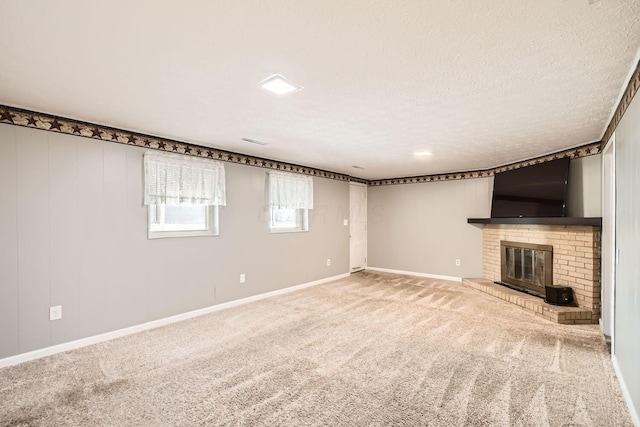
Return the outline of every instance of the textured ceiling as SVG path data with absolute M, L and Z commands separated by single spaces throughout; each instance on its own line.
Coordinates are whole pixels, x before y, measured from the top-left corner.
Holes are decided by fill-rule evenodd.
M 0 103 L 242 153 L 335 171 L 369 179 L 418 175 L 488 168 L 600 140 L 638 56 L 640 45 L 640 0 L 426 0 L 224 1 L 120 1 L 98 2 L 59 0 L 55 2 L 0 0 Z M 272 73 L 280 73 L 305 88 L 298 92 L 281 96 L 272 95 L 256 85 Z M 260 147 L 240 140 L 249 138 L 269 143 Z M 432 157 L 416 158 L 414 151 L 430 150 Z

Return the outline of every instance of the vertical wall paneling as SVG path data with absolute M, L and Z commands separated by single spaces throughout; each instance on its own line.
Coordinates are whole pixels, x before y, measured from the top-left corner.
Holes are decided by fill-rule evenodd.
M 78 230 L 80 251 L 78 261 L 80 283 L 78 292 L 79 300 L 80 321 L 79 326 L 81 336 L 89 336 L 109 331 L 108 308 L 105 304 L 107 294 L 105 289 L 106 283 L 104 276 L 104 243 L 107 231 L 105 217 L 104 194 L 104 180 L 103 175 L 104 163 L 103 142 L 88 140 L 84 140 L 78 146 Z
M 50 323 L 49 318 L 50 296 L 50 266 L 49 165 L 47 133 L 36 130 L 27 129 L 16 133 L 17 187 L 18 272 L 19 300 L 19 346 L 21 353 L 50 345 Z
M 78 263 L 81 250 L 79 243 L 78 226 L 78 179 L 77 146 L 81 139 L 76 137 L 48 132 L 49 148 L 49 188 L 50 260 L 51 306 L 62 305 L 62 319 L 51 322 L 51 336 L 52 344 L 57 344 L 78 338 L 79 308 L 78 294 L 79 288 L 79 268 Z
M 220 233 L 215 244 L 215 254 L 211 262 L 213 269 L 220 269 L 221 265 L 229 266 L 220 274 L 216 274 L 211 277 L 211 286 L 215 291 L 215 302 L 219 303 L 249 296 L 251 286 L 243 286 L 247 284 L 254 284 L 262 289 L 269 285 L 256 280 L 268 268 L 264 265 L 267 260 L 260 255 L 259 250 L 269 233 L 268 224 L 263 214 L 266 176 L 266 170 L 252 167 L 242 169 L 230 164 L 225 164 L 226 184 L 227 195 L 226 199 L 227 205 L 219 208 Z M 246 274 L 247 281 L 244 285 L 239 283 L 240 273 Z M 254 244 L 245 244 L 251 238 Z M 249 193 L 253 197 L 246 197 Z
M 317 243 L 310 246 L 306 238 L 302 237 L 297 242 L 297 247 L 291 259 L 303 269 L 305 281 L 319 280 L 323 271 L 337 274 L 350 271 L 349 260 L 350 245 L 349 240 L 349 227 L 343 224 L 344 219 L 348 218 L 350 206 L 349 195 L 349 183 L 344 183 L 326 178 L 314 177 L 314 207 L 311 211 L 310 218 L 310 228 L 308 232 Z M 331 259 L 331 266 L 326 265 L 326 259 Z M 305 262 L 306 258 L 311 262 Z
M 215 242 L 215 249 L 211 254 L 211 265 L 215 265 L 218 270 L 212 278 L 216 284 L 216 304 L 249 296 L 254 292 L 262 293 L 343 273 L 349 272 L 349 229 L 342 224 L 349 211 L 349 183 L 314 177 L 314 207 L 309 216 L 309 231 L 298 233 L 270 233 L 268 215 L 265 211 L 265 187 L 267 170 L 233 164 L 225 164 L 227 179 L 227 206 L 221 209 L 221 234 Z M 239 284 L 239 273 L 246 273 L 247 283 Z M 326 265 L 326 259 L 332 259 L 331 266 Z
M 310 216 L 311 230 L 304 233 L 270 234 L 264 208 L 266 169 L 225 162 L 227 174 L 227 206 L 220 208 L 220 236 L 154 239 L 147 240 L 147 210 L 143 205 L 143 148 L 9 125 L 0 125 L 0 318 L 1 358 L 147 322 L 238 299 L 334 276 L 348 272 L 349 229 L 341 223 L 349 208 L 348 182 L 314 177 L 316 207 Z M 49 305 L 62 305 L 62 320 L 49 321 Z M 247 283 L 239 284 L 240 273 L 247 274 Z M 332 258 L 331 266 L 326 265 L 326 258 Z
M 226 266 L 222 260 L 223 251 L 218 236 L 206 236 L 156 239 L 148 240 L 146 236 L 147 224 L 147 208 L 143 207 L 144 220 L 136 222 L 135 229 L 130 232 L 142 237 L 140 244 L 143 249 L 142 257 L 146 260 L 146 268 L 138 274 L 144 274 L 147 281 L 146 295 L 148 314 L 153 320 L 209 306 L 215 304 L 213 288 L 213 283 L 225 274 Z M 131 202 L 137 206 L 138 213 L 142 204 L 143 194 L 143 149 L 137 149 L 136 156 L 129 156 L 128 161 L 134 163 L 128 168 L 139 177 L 133 184 L 137 184 L 136 196 Z
M 637 95 L 629 106 L 616 131 L 615 163 L 616 177 L 616 245 L 619 255 L 616 267 L 614 313 L 614 359 L 618 365 L 621 383 L 625 386 L 631 409 L 636 425 L 640 425 L 640 341 L 640 264 L 638 260 L 640 251 L 640 97 Z
M 131 305 L 131 301 L 128 297 L 128 290 L 132 285 L 126 263 L 126 253 L 125 249 L 127 229 L 127 212 L 126 208 L 127 194 L 127 147 L 120 144 L 107 144 L 103 146 L 104 160 L 103 172 L 104 182 L 103 216 L 102 267 L 104 303 L 110 327 L 121 328 L 131 324 L 130 314 L 135 311 L 136 307 Z
M 0 124 L 0 358 L 16 354 L 19 350 L 18 321 L 18 251 L 17 208 L 16 127 L 5 124 Z
M 126 158 L 126 225 L 125 246 L 130 254 L 136 254 L 124 257 L 122 266 L 131 285 L 127 293 L 127 306 L 131 308 L 128 317 L 133 324 L 139 324 L 149 319 L 149 302 L 152 298 L 154 287 L 150 286 L 149 273 L 149 266 L 153 265 L 153 259 L 148 252 L 147 241 L 147 210 L 143 204 L 143 163 L 142 156 L 144 149 L 137 147 L 127 147 Z

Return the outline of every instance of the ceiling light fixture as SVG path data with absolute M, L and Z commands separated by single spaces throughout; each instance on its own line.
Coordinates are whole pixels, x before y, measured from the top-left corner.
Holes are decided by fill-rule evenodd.
M 364 167 L 356 165 L 352 165 L 351 167 L 357 169 L 362 169 L 360 170 L 364 169 Z
M 433 153 L 426 151 L 418 151 L 420 152 L 415 152 L 414 155 L 420 157 L 424 157 L 433 155 L 431 154 Z
M 249 138 L 241 138 L 243 141 L 255 144 L 264 146 L 268 144 L 268 143 L 251 139 Z
M 273 93 L 280 95 L 296 91 L 303 89 L 303 87 L 287 79 L 283 76 L 279 74 L 274 74 L 259 83 L 259 86 Z

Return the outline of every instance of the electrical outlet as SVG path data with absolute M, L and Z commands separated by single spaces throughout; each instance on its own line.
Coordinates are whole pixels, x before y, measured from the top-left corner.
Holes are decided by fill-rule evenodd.
M 327 259 L 327 266 L 331 266 L 331 259 Z
M 344 219 L 343 221 L 343 225 L 346 226 L 348 226 L 348 219 Z
M 59 304 L 59 306 L 56 306 L 50 307 L 50 321 L 58 320 L 62 318 L 62 308 Z
M 245 274 L 240 274 L 240 283 L 245 283 L 246 279 L 246 278 Z
M 456 259 L 455 262 L 455 266 L 461 266 L 461 261 L 460 259 Z

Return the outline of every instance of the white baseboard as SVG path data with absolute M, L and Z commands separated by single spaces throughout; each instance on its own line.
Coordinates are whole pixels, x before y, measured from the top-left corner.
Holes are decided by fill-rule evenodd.
M 0 368 L 16 365 L 28 361 L 75 349 L 155 328 L 214 312 L 275 296 L 288 293 L 305 288 L 340 279 L 348 277 L 349 273 L 342 274 L 273 291 L 236 300 L 164 318 L 129 327 L 69 342 L 1 359 L 0 360 Z
M 640 415 L 638 411 L 635 407 L 628 388 L 627 387 L 623 376 L 622 375 L 615 355 L 612 355 L 612 363 L 625 400 L 631 416 L 634 426 L 640 427 Z
M 407 271 L 381 268 L 367 266 L 366 269 L 367 270 L 399 274 L 406 275 L 421 277 L 432 278 L 437 279 L 454 281 L 461 282 L 463 278 L 459 277 L 440 275 Z

